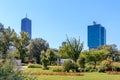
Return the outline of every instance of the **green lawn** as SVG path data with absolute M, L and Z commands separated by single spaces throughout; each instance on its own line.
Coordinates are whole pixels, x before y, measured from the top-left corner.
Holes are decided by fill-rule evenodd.
M 81 73 L 85 75 L 83 76 L 66 76 L 52 75 L 37 75 L 38 79 L 39 80 L 120 80 L 120 75 L 109 75 L 105 73 L 92 72 L 90 73 Z M 39 68 L 29 68 L 23 71 L 26 72 L 52 72 L 52 70 L 43 70 Z
M 38 76 L 38 80 L 120 80 L 120 75 L 109 75 L 105 73 L 100 73 L 94 72 L 92 73 L 84 73 L 84 76 L 61 76 L 51 75 L 53 76 L 49 75 L 40 75 Z

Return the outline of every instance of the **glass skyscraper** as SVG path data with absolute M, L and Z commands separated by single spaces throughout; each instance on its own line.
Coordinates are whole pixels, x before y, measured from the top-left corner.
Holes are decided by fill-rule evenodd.
M 89 25 L 88 28 L 88 45 L 89 49 L 94 49 L 98 48 L 98 47 L 106 44 L 106 31 L 104 27 L 102 26 L 100 25 L 102 24 L 96 24 L 95 21 L 93 25 Z
M 29 34 L 30 38 L 32 38 L 32 37 L 31 33 L 32 35 L 31 28 L 31 20 L 26 17 L 27 18 L 23 18 L 21 21 L 21 31 L 26 32 Z

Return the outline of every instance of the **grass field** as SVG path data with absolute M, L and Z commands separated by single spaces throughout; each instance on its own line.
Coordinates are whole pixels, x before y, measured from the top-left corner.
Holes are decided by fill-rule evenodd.
M 120 80 L 120 75 L 109 75 L 105 73 L 101 73 L 93 72 L 91 73 L 84 73 L 84 76 L 63 76 L 49 75 L 40 75 L 38 76 L 38 80 Z
M 53 75 L 37 75 L 38 79 L 39 80 L 120 80 L 120 75 L 110 75 L 105 73 L 91 72 L 92 73 L 88 72 L 90 73 L 84 73 L 83 72 L 84 76 L 67 76 Z M 43 72 L 53 72 L 50 70 L 43 70 L 39 68 L 29 68 L 23 71 L 26 72 L 40 72 L 38 71 Z

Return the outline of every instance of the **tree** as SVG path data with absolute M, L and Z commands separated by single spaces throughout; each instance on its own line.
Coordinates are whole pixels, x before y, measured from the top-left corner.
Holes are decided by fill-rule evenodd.
M 46 40 L 45 40 L 41 38 L 38 38 L 31 40 L 29 45 L 28 48 L 29 54 L 28 52 L 29 58 L 35 57 L 36 58 L 36 62 L 39 63 L 40 63 L 40 59 L 41 51 L 46 51 L 49 47 L 49 45 Z
M 3 58 L 5 58 L 7 54 L 7 52 L 12 45 L 13 47 L 13 33 L 15 33 L 14 30 L 9 27 L 5 29 L 5 28 L 2 27 L 0 31 L 1 31 L 0 40 L 0 50 Z
M 86 58 L 87 62 L 93 62 L 94 66 L 94 69 L 96 69 L 97 62 L 104 60 L 108 57 L 105 57 L 108 55 L 108 51 L 104 50 L 95 50 L 93 49 L 89 51 L 90 52 L 86 54 Z
M 47 49 L 46 53 L 47 59 L 48 57 L 49 63 L 50 65 L 55 64 L 57 61 L 57 52 L 53 49 Z
M 120 55 L 116 45 L 115 44 L 111 44 L 113 45 L 109 45 L 101 46 L 97 49 L 100 50 L 104 49 L 107 50 L 109 52 L 108 56 L 110 59 L 111 57 L 113 61 L 115 61 L 119 60 L 120 56 L 119 58 Z
M 69 57 L 66 50 L 66 45 L 64 45 L 60 47 L 58 51 L 59 57 L 62 58 L 69 58 Z
M 49 60 L 47 56 L 45 51 L 41 51 L 41 57 L 40 55 L 41 59 L 41 60 L 43 68 L 44 69 L 48 69 L 48 66 L 47 68 Z
M 18 56 L 16 57 L 22 59 L 22 62 L 24 62 L 24 59 L 27 53 L 27 47 L 29 44 L 29 39 L 30 41 L 29 35 L 25 32 L 20 32 L 20 36 L 17 36 L 17 34 L 14 34 L 14 47 L 16 48 L 15 52 L 17 52 Z
M 78 59 L 81 52 L 83 48 L 83 43 L 80 43 L 80 38 L 78 41 L 76 38 L 72 38 L 70 41 L 68 37 L 66 43 L 64 47 L 66 48 L 62 50 L 65 50 L 62 52 L 65 52 L 68 56 L 70 58 L 76 62 L 77 62 L 77 58 Z
M 0 80 L 37 80 L 36 76 L 32 76 L 32 77 L 28 75 L 30 74 L 26 75 L 23 75 L 22 71 L 20 70 L 18 70 L 20 69 L 16 67 L 15 63 L 14 59 L 15 61 L 14 56 L 14 54 L 13 53 L 9 51 L 6 57 L 5 56 L 6 61 L 2 62 L 1 60 L 0 65 Z
M 80 53 L 82 54 L 79 55 L 79 60 L 78 58 L 77 62 L 81 68 L 85 68 L 86 59 L 86 55 L 90 52 L 88 51 L 84 51 Z

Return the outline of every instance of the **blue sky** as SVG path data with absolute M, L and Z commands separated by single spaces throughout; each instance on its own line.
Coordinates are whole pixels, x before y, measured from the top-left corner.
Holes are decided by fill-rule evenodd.
M 92 22 L 95 21 L 105 27 L 107 31 L 107 44 L 117 44 L 117 46 L 120 50 L 120 40 L 119 36 L 120 32 L 120 0 L 0 0 L 0 22 L 4 24 L 5 28 L 6 27 L 10 26 L 12 28 L 18 33 L 20 32 L 21 28 L 21 19 L 25 17 L 27 12 L 29 18 L 32 20 L 32 38 L 38 38 L 40 37 L 46 40 L 49 44 L 51 48 L 59 48 L 60 45 L 61 47 L 61 43 L 66 40 L 66 35 L 67 33 L 68 37 L 74 37 L 78 39 L 80 37 L 81 42 L 84 42 L 84 49 L 88 49 L 87 44 L 87 26 L 93 24 Z

